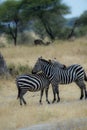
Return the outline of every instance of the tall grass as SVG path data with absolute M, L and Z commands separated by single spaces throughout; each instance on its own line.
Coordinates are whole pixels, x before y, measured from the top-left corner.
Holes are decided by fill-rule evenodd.
M 31 73 L 32 68 L 27 65 L 20 65 L 22 64 L 15 65 L 11 63 L 11 64 L 8 65 L 8 68 L 10 73 L 12 77 L 16 77 L 16 76 L 24 74 L 28 74 Z
M 51 105 L 46 104 L 45 97 L 44 95 L 43 100 L 43 105 L 39 105 L 39 98 L 40 92 L 32 93 L 28 92 L 24 97 L 27 102 L 27 106 L 24 106 L 20 107 L 19 102 L 20 101 L 16 99 L 17 97 L 17 88 L 15 82 L 15 76 L 13 76 L 8 79 L 4 78 L 0 79 L 0 130 L 14 130 L 25 127 L 40 123 L 50 123 L 55 122 L 60 124 L 59 128 L 65 128 L 62 130 L 67 130 L 67 128 L 71 130 L 79 130 L 79 126 L 81 126 L 81 124 L 85 124 L 81 127 L 83 129 L 81 130 L 86 130 L 87 128 L 86 121 L 87 123 L 87 101 L 83 99 L 82 101 L 79 101 L 80 93 L 80 91 L 78 87 L 73 83 L 74 84 L 64 85 L 60 85 L 60 95 L 61 99 L 60 103 L 50 104 Z M 55 57 L 59 61 L 67 66 L 73 64 L 77 63 L 82 65 L 87 73 L 87 42 L 86 38 L 81 38 L 83 39 L 78 39 L 72 42 L 68 41 L 57 41 L 51 45 L 47 46 L 20 46 L 14 47 L 12 46 L 1 48 L 0 47 L 0 51 L 4 57 L 8 66 L 14 68 L 14 70 L 18 71 L 18 74 L 26 73 L 26 72 L 30 73 L 31 69 L 36 61 L 38 57 L 43 56 L 43 58 L 52 59 Z M 50 85 L 49 96 L 50 103 L 51 102 L 53 98 L 52 89 Z M 73 123 L 74 120 L 79 122 L 79 125 L 76 125 L 76 122 Z M 65 127 L 67 123 L 69 127 Z M 84 119 L 83 122 L 85 123 L 82 123 L 82 119 Z M 64 124 L 63 126 L 61 125 Z

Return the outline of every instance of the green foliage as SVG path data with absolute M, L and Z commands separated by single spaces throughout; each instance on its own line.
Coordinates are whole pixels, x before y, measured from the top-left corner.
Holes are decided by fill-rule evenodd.
M 21 8 L 21 1 L 20 0 L 16 1 L 16 0 L 11 1 L 13 0 L 8 0 L 6 1 L 1 4 L 0 5 L 0 21 L 4 26 L 5 27 L 3 31 L 5 31 L 3 32 L 9 35 L 11 35 L 11 36 L 14 41 L 14 45 L 16 45 L 17 41 L 18 31 L 20 27 L 21 23 L 21 18 L 22 20 L 20 8 Z
M 19 74 L 24 74 L 22 73 L 26 74 L 24 73 L 29 74 L 31 72 L 31 68 L 27 65 L 20 65 L 22 64 L 18 65 L 17 69 Z
M 35 31 L 40 35 L 41 32 L 41 38 L 43 38 L 43 36 L 47 33 L 53 40 L 59 32 L 58 33 L 57 28 L 58 28 L 60 32 L 62 25 L 63 27 L 63 19 L 64 21 L 63 15 L 69 13 L 69 7 L 62 3 L 61 0 L 35 0 L 36 1 L 30 0 L 22 0 L 23 4 L 23 13 L 25 16 L 31 14 L 32 16 L 32 20 L 36 21 L 35 19 L 39 19 L 38 21 L 39 22 L 35 24 L 36 27 Z M 44 30 L 43 28 L 44 26 Z M 38 30 L 39 28 L 39 32 Z M 41 31 L 42 30 L 44 31 Z
M 10 73 L 13 77 L 17 77 L 15 76 L 23 74 L 27 74 L 31 73 L 32 68 L 27 65 L 22 65 L 20 64 L 16 66 L 13 64 L 9 64 L 8 67 Z
M 33 24 L 33 28 L 36 34 L 38 34 L 41 39 L 44 39 L 45 35 L 46 37 L 46 32 L 44 27 L 41 21 L 40 20 L 36 20 Z
M 10 35 L 14 41 L 14 45 L 16 45 L 18 37 L 18 32 L 22 32 L 23 30 L 29 26 L 29 21 L 31 21 L 30 25 L 31 24 L 37 20 L 38 21 L 39 21 L 36 27 L 38 31 L 38 27 L 41 33 L 41 37 L 48 34 L 52 39 L 55 39 L 56 35 L 57 37 L 63 25 L 63 21 L 64 21 L 63 15 L 69 13 L 69 7 L 62 3 L 62 0 L 29 0 L 8 0 L 0 4 L 0 18 L 1 22 L 7 25 L 4 31 L 6 33 Z M 57 32 L 57 27 L 60 30 L 58 31 Z M 40 28 L 41 26 L 41 30 Z M 41 31 L 42 30 L 44 31 Z
M 13 19 L 18 19 L 19 15 L 18 17 L 18 13 L 20 4 L 20 1 L 11 0 L 7 0 L 9 1 L 6 1 L 1 4 L 0 5 L 0 19 L 4 22 L 11 22 L 15 20 Z
M 79 26 L 86 26 L 87 24 L 87 11 L 85 11 L 79 18 L 78 20 Z
M 77 37 L 79 37 L 87 35 L 87 26 L 82 26 L 78 28 L 77 28 L 76 32 L 75 32 Z
M 79 37 L 86 35 L 87 35 L 87 11 L 85 11 L 77 20 L 75 32 L 76 36 Z

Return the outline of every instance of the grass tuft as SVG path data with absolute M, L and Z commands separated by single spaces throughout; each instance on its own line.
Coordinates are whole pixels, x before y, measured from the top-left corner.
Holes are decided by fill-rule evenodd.
M 9 71 L 11 75 L 11 76 L 16 77 L 18 75 L 24 74 L 28 74 L 31 73 L 32 68 L 27 65 L 20 65 L 22 64 L 17 65 L 13 64 L 9 64 L 8 67 Z

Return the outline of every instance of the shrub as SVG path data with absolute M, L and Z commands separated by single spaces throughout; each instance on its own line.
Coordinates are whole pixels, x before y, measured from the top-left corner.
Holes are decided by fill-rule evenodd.
M 22 65 L 20 64 L 16 66 L 14 64 L 10 64 L 9 66 L 8 64 L 8 68 L 10 73 L 12 77 L 17 77 L 15 76 L 23 74 L 27 74 L 31 73 L 32 68 L 27 65 Z

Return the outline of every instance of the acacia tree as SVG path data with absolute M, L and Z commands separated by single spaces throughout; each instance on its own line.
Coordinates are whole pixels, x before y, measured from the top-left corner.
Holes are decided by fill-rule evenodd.
M 14 41 L 14 45 L 18 44 L 17 43 L 18 31 L 24 27 L 27 27 L 27 25 L 29 26 L 30 21 L 34 21 L 35 19 L 39 19 L 45 29 L 46 33 L 52 38 L 50 39 L 54 39 L 55 37 L 55 33 L 53 31 L 52 24 L 53 18 L 54 20 L 54 15 L 55 13 L 57 17 L 58 16 L 63 17 L 63 13 L 64 14 L 68 13 L 69 9 L 66 5 L 61 3 L 61 0 L 34 0 L 36 1 L 32 0 L 8 0 L 0 4 L 0 22 L 5 25 L 6 25 L 6 30 L 4 31 L 8 33 L 6 34 L 10 34 Z M 55 25 L 55 22 L 54 23 Z
M 76 27 L 78 28 L 77 32 L 77 36 L 83 36 L 87 34 L 87 11 L 84 11 L 82 15 L 78 18 L 77 17 L 76 24 L 77 22 Z
M 11 0 L 13 1 L 9 0 L 7 1 L 6 1 L 1 4 L 0 5 L 0 19 L 1 25 L 2 23 L 5 27 L 3 31 L 8 34 L 12 36 L 10 37 L 12 37 L 14 41 L 14 44 L 16 47 L 18 34 L 18 29 L 20 25 L 21 21 L 21 13 L 20 12 L 21 2 L 19 1 Z
M 87 11 L 83 11 L 85 12 L 78 18 L 78 25 L 79 23 L 78 27 L 79 25 L 82 26 L 87 26 Z
M 57 20 L 55 24 L 55 22 L 54 18 L 55 19 L 59 20 L 57 18 L 57 17 L 62 18 L 63 18 L 63 15 L 69 13 L 69 7 L 62 3 L 61 0 L 34 0 L 36 1 L 30 0 L 22 0 L 23 4 L 22 4 L 23 6 L 23 10 L 25 14 L 24 16 L 27 17 L 26 15 L 32 14 L 32 18 L 35 19 L 35 18 L 40 20 L 40 21 L 43 25 L 47 34 L 52 38 L 50 39 L 55 39 L 55 33 L 53 32 L 52 21 L 54 24 L 53 26 L 56 24 L 59 24 L 59 28 L 60 27 L 60 23 L 57 23 Z

